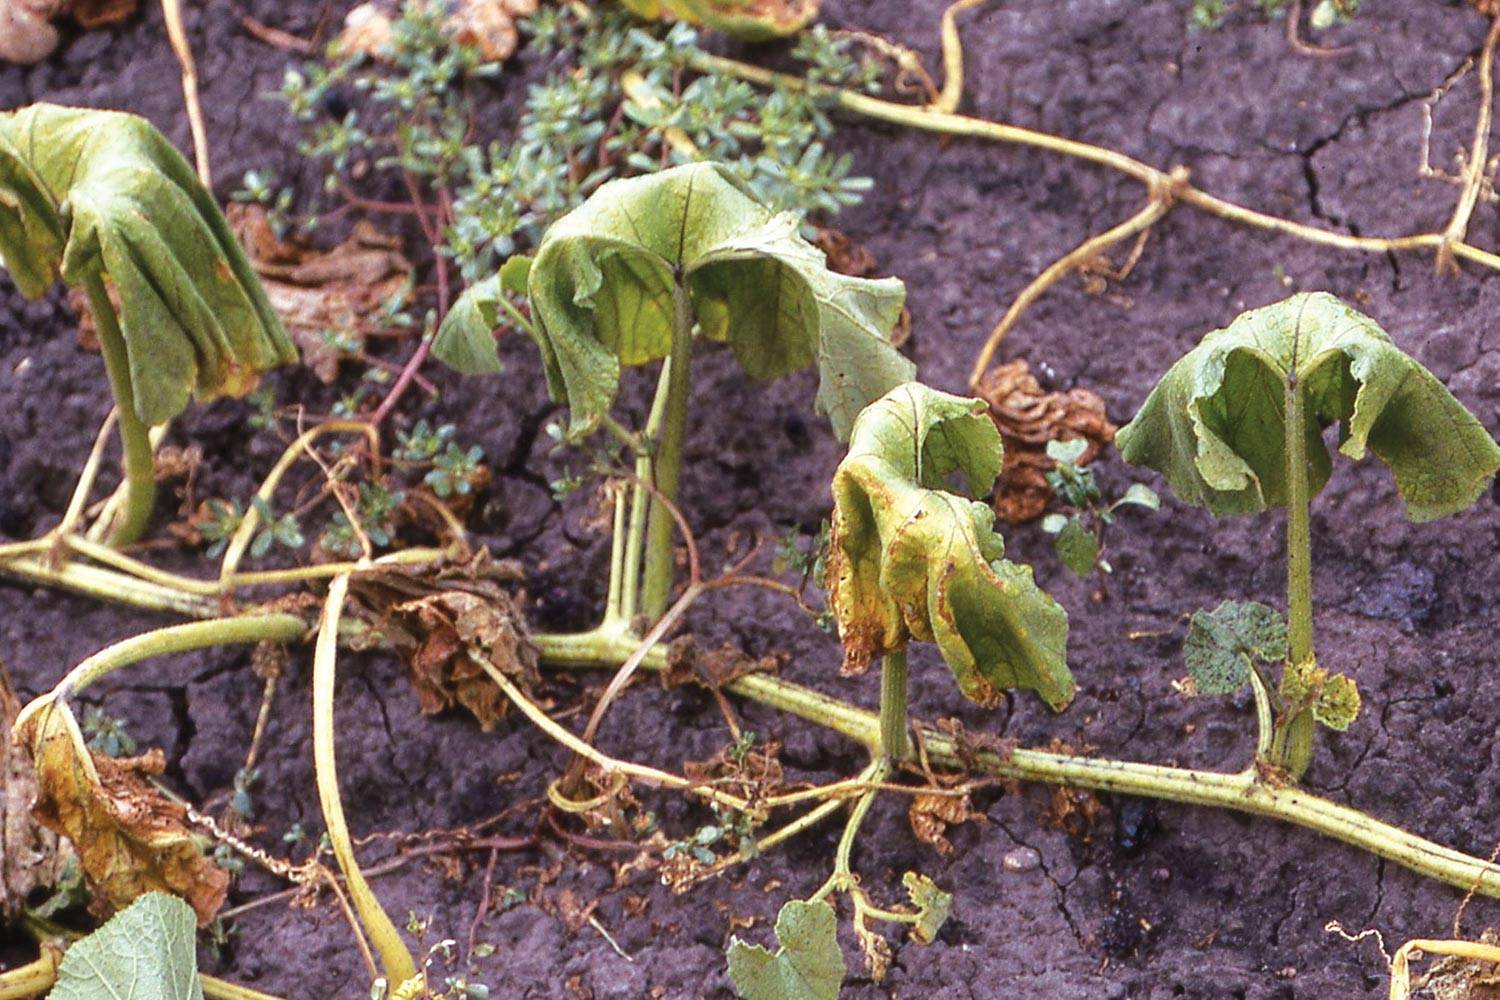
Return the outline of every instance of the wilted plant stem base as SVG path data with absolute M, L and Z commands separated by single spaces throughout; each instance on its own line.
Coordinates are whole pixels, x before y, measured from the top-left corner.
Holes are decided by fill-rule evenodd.
M 88 279 L 85 285 L 109 379 L 117 401 L 119 428 L 124 456 L 125 498 L 116 523 L 110 528 L 109 543 L 116 546 L 127 546 L 140 538 L 149 520 L 155 495 L 154 454 L 147 427 L 137 413 L 125 342 L 102 278 L 97 273 Z

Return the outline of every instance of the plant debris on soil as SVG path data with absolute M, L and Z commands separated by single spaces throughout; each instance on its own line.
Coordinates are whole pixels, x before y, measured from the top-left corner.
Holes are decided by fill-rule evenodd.
M 911 653 L 912 716 L 951 722 L 972 754 L 1061 741 L 1119 758 L 1234 771 L 1250 763 L 1256 714 L 1252 698 L 1183 698 L 1178 682 L 1189 614 L 1235 596 L 1281 605 L 1280 514 L 1218 521 L 1174 499 L 1111 537 L 1108 587 L 1070 576 L 1033 520 L 1048 509 L 1046 440 L 1077 437 L 1111 497 L 1135 477 L 1109 443 L 1168 365 L 1206 332 L 1294 290 L 1328 290 L 1370 314 L 1493 430 L 1500 419 L 1500 277 L 1473 264 L 1445 277 L 1424 257 L 1337 251 L 1178 211 L 1159 223 L 1116 297 L 1062 281 L 1025 313 L 984 384 L 1007 454 L 995 507 L 1006 521 L 1005 558 L 1026 563 L 1070 614 L 1069 660 L 1079 691 L 1066 713 L 1004 694 L 993 711 L 965 703 L 932 649 Z M 842 996 L 1091 1000 L 1386 998 L 1388 970 L 1376 952 L 1323 931 L 1330 919 L 1398 941 L 1446 936 L 1463 893 L 1307 831 L 1219 810 L 1160 803 L 1145 817 L 1132 799 L 999 784 L 959 797 L 877 799 L 853 860 L 865 886 L 891 901 L 914 868 L 952 895 L 951 914 L 930 944 L 893 937 L 886 981 L 873 983 L 852 949 Z M 586 716 L 605 677 L 538 672 L 521 623 L 466 620 L 460 590 L 370 601 L 410 638 L 411 662 L 370 650 L 341 662 L 336 701 L 340 786 L 364 867 L 397 923 L 426 927 L 421 949 L 452 938 L 458 966 L 497 997 L 732 998 L 724 951 L 731 938 L 786 943 L 777 908 L 821 884 L 839 829 L 829 824 L 678 895 L 602 829 L 568 839 L 538 829 L 539 806 L 571 757 L 474 681 L 471 643 L 481 632 L 557 717 Z M 1447 3 L 1366 4 L 1354 21 L 1328 29 L 1343 54 L 1321 59 L 1288 48 L 1284 24 L 1238 5 L 1214 31 L 1194 27 L 1181 0 L 1006 0 L 965 14 L 965 111 L 1115 148 L 1163 167 L 1180 163 L 1216 195 L 1353 236 L 1443 228 L 1455 189 L 1419 175 L 1428 98 L 1479 53 L 1490 24 L 1473 6 Z M 1313 513 L 1319 667 L 1357 680 L 1366 708 L 1346 733 L 1326 733 L 1306 786 L 1482 859 L 1500 837 L 1499 567 L 1494 489 L 1465 513 L 1423 526 L 1406 522 L 1386 469 L 1338 463 Z M 913 334 L 905 349 L 930 385 L 962 392 L 972 355 L 1012 300 L 1048 264 L 1139 208 L 1140 185 L 1073 159 L 840 116 L 834 143 L 875 186 L 819 245 L 852 273 L 895 274 L 906 283 Z M 544 428 L 565 415 L 545 397 L 541 357 L 524 336 L 499 340 L 505 375 L 473 380 L 431 365 L 436 394 L 409 393 L 392 425 L 455 424 L 485 451 L 492 472 L 465 498 L 473 541 L 524 565 L 525 612 L 535 630 L 578 629 L 603 605 L 610 554 L 594 495 L 553 489 L 570 472 Z M 707 346 L 695 360 L 694 432 L 679 498 L 709 567 L 731 564 L 749 539 L 812 536 L 833 510 L 828 484 L 844 450 L 813 410 L 814 372 L 767 384 L 746 378 L 727 351 Z M 671 685 L 634 684 L 609 711 L 596 743 L 613 757 L 730 775 L 722 751 L 735 742 L 715 691 L 726 679 L 756 668 L 874 707 L 877 679 L 840 679 L 840 645 L 783 596 L 741 588 L 706 597 L 685 618 L 697 651 Z M 0 270 L 0 542 L 33 537 L 56 523 L 110 403 L 98 357 L 81 352 L 64 292 L 27 302 Z M 115 822 L 149 775 L 211 815 L 231 810 L 266 688 L 246 647 L 170 656 L 149 673 L 120 674 L 87 693 L 154 755 L 101 765 L 107 797 L 82 806 Z M 266 379 L 315 414 L 335 411 L 353 353 L 380 353 L 370 306 L 411 279 L 417 220 L 387 233 L 349 225 L 301 238 L 279 237 L 248 212 L 241 231 L 270 292 L 301 324 L 305 366 Z M 221 204 L 248 170 L 271 170 L 300 197 L 314 197 L 325 178 L 296 148 L 297 124 L 272 94 L 294 54 L 243 27 L 242 15 L 294 38 L 327 41 L 345 11 L 311 0 L 185 5 Z M 204 970 L 282 997 L 366 997 L 365 966 L 337 904 L 248 865 L 229 887 L 205 877 L 198 888 L 231 915 L 199 940 Z M 189 127 L 159 6 L 87 34 L 68 28 L 0 72 L 0 111 L 41 101 L 135 111 L 190 151 Z M 249 840 L 274 855 L 310 856 L 322 827 L 311 762 L 310 651 L 294 648 L 273 693 L 246 819 Z M 170 619 L 10 582 L 0 584 L 0 650 L 24 702 L 103 645 Z M 202 449 L 190 482 L 198 497 L 248 497 L 285 445 L 253 424 L 254 401 L 220 400 L 173 421 L 168 444 Z M 736 703 L 737 723 L 768 755 L 744 765 L 775 784 L 845 780 L 864 763 L 853 743 L 762 707 Z M 884 36 L 939 67 L 942 0 L 823 0 L 820 22 Z M 507 123 L 550 61 L 523 47 L 501 73 L 478 83 L 484 119 Z M 675 839 L 717 821 L 703 803 L 643 788 L 637 811 Z M 1434 161 L 1471 142 L 1474 87 L 1432 112 Z M 46 831 L 12 831 L 4 801 L 3 901 L 29 890 L 10 860 L 52 844 Z M 1485 246 L 1500 245 L 1500 215 L 1482 198 L 1468 235 Z M 1482 998 L 1484 969 L 1452 961 L 1440 975 Z M 1500 925 L 1498 901 L 1476 896 L 1465 910 L 1468 929 Z M 0 942 L 7 968 L 36 956 L 20 935 Z M 139 818 L 170 828 L 181 815 L 153 797 Z M 482 28 L 499 49 L 516 41 L 497 15 Z M 152 550 L 173 570 L 193 572 L 193 556 Z M 0 2 L 0 55 L 18 1 Z M 511 18 L 526 4 L 488 5 Z

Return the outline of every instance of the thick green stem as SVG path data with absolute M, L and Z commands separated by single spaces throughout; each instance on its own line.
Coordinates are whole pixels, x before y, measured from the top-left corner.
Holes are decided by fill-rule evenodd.
M 636 482 L 631 491 L 631 507 L 623 562 L 619 617 L 628 624 L 640 610 L 640 591 L 642 567 L 642 555 L 646 535 L 647 513 L 651 505 L 651 497 L 644 484 L 653 481 L 653 455 L 666 409 L 671 380 L 671 360 L 669 356 L 662 367 L 643 437 L 649 450 L 638 453 L 635 465 Z
M 908 667 L 907 653 L 905 649 L 886 653 L 882 658 L 880 710 L 879 715 L 881 746 L 884 757 L 898 762 L 906 759 L 910 754 L 907 707 Z
M 154 457 L 148 428 L 138 415 L 125 342 L 101 275 L 96 273 L 87 278 L 84 285 L 89 301 L 104 361 L 115 399 L 124 458 L 123 462 L 126 491 L 124 505 L 108 536 L 110 544 L 121 547 L 134 543 L 144 533 L 151 515 L 155 492 Z
M 25 1000 L 40 996 L 55 984 L 60 955 L 54 951 L 44 951 L 43 956 L 28 964 L 0 973 L 0 1000 Z
M 1285 386 L 1285 421 L 1284 446 L 1286 465 L 1287 545 L 1289 663 L 1294 666 L 1312 660 L 1314 653 L 1311 589 L 1310 496 L 1306 440 L 1305 391 L 1293 371 L 1288 376 Z M 1281 720 L 1273 745 L 1273 758 L 1295 779 L 1300 778 L 1310 762 L 1315 726 L 1310 710 L 1304 709 Z
M 674 316 L 665 411 L 653 463 L 654 487 L 668 502 L 677 497 L 690 391 L 693 316 L 689 292 L 680 282 L 674 285 Z M 652 498 L 646 544 L 641 612 L 653 621 L 664 613 L 669 603 L 674 574 L 673 541 L 676 526 L 667 506 L 658 498 Z
M 1463 890 L 1500 898 L 1500 866 L 1450 849 L 1373 818 L 1357 810 L 1293 787 L 1279 786 L 1260 780 L 1254 769 L 1231 774 L 1121 761 L 1085 758 L 1019 748 L 1006 757 L 987 753 L 972 763 L 983 772 L 1002 777 L 1219 807 L 1283 820 L 1365 850 Z M 881 728 L 878 715 L 771 675 L 757 673 L 739 678 L 725 686 L 727 691 L 840 732 L 878 754 Z M 635 639 L 598 633 L 532 636 L 544 660 L 552 664 L 586 667 L 613 667 L 634 651 Z M 950 736 L 924 729 L 923 743 L 930 761 L 951 768 L 969 767 Z M 667 649 L 659 645 L 649 652 L 641 665 L 656 672 L 666 669 Z

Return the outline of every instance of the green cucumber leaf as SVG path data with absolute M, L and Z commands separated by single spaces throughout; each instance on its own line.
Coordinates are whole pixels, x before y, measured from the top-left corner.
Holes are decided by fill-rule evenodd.
M 59 965 L 56 985 L 48 995 L 49 1000 L 202 1000 L 203 994 L 197 971 L 195 939 L 196 921 L 193 909 L 175 896 L 154 892 L 143 895 L 92 933 L 69 947 Z
M 1358 461 L 1369 450 L 1390 466 L 1411 520 L 1425 521 L 1460 511 L 1476 501 L 1500 466 L 1500 448 L 1487 430 L 1428 370 L 1399 349 L 1375 322 L 1326 293 L 1297 294 L 1277 304 L 1245 312 L 1226 328 L 1210 333 L 1164 375 L 1132 422 L 1115 439 L 1124 459 L 1160 470 L 1178 496 L 1217 515 L 1253 513 L 1286 503 L 1284 386 L 1293 376 L 1305 391 L 1305 426 L 1311 486 L 1315 493 L 1328 479 L 1331 460 L 1319 433 L 1323 422 L 1339 422 L 1339 451 Z
M 964 473 L 970 492 L 987 495 L 1000 468 L 1003 445 L 983 401 L 949 395 L 914 382 L 894 389 L 861 413 L 833 482 L 834 510 L 828 572 L 831 604 L 845 649 L 845 672 L 862 671 L 873 657 L 904 648 L 911 639 L 936 642 L 965 696 L 983 705 L 995 705 L 1006 688 L 1029 688 L 1058 710 L 1070 703 L 1076 687 L 1066 664 L 1067 613 L 1033 581 L 1031 569 L 1003 560 L 1003 541 L 994 530 L 994 511 L 987 504 L 971 501 L 944 488 L 955 471 Z
M 728 974 L 740 996 L 747 1000 L 836 1000 L 846 971 L 846 964 L 837 940 L 836 916 L 831 906 L 824 902 L 793 900 L 782 906 L 774 930 L 780 946 L 776 953 L 733 937 L 728 952 Z
M 184 410 L 191 394 L 203 399 L 250 393 L 264 370 L 296 360 L 297 354 L 220 210 L 180 153 L 146 120 L 129 114 L 39 104 L 0 116 L 0 259 L 26 297 L 37 298 L 58 278 L 75 287 L 98 275 L 110 280 L 119 292 L 121 324 L 138 414 L 148 424 L 160 423 Z
M 610 182 L 547 231 L 525 277 L 537 339 L 552 396 L 569 404 L 574 434 L 592 429 L 614 404 L 622 368 L 661 360 L 670 350 L 674 285 L 679 275 L 689 291 L 700 336 L 729 344 L 745 371 L 756 378 L 775 379 L 815 363 L 821 373 L 817 401 L 843 439 L 861 408 L 913 375 L 915 367 L 888 342 L 903 305 L 904 289 L 898 279 L 857 279 L 828 270 L 823 254 L 800 237 L 798 217 L 761 206 L 739 179 L 719 164 L 701 163 Z M 500 282 L 491 279 L 466 292 L 439 331 L 433 354 L 460 370 L 475 373 L 498 371 L 499 361 L 491 336 L 494 296 L 520 276 L 502 274 Z

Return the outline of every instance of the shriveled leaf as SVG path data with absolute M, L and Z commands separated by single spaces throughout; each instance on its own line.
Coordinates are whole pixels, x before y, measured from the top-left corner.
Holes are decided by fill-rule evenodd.
M 1249 682 L 1252 656 L 1267 663 L 1283 661 L 1287 655 L 1287 627 L 1279 611 L 1257 602 L 1231 602 L 1225 601 L 1211 612 L 1197 611 L 1192 615 L 1183 649 L 1185 660 L 1198 691 L 1204 694 L 1230 694 Z
M 181 412 L 192 393 L 201 399 L 249 393 L 264 370 L 296 360 L 296 353 L 222 214 L 180 153 L 146 120 L 129 114 L 38 104 L 0 117 L 0 257 L 23 294 L 35 299 L 58 277 L 75 286 L 100 273 L 119 290 L 121 324 L 138 413 L 146 423 L 159 423 Z
M 1315 493 L 1327 481 L 1331 463 L 1319 431 L 1324 422 L 1339 421 L 1340 452 L 1358 461 L 1369 450 L 1390 466 L 1411 520 L 1423 521 L 1454 513 L 1473 503 L 1500 466 L 1500 447 L 1474 416 L 1426 369 L 1399 349 L 1375 322 L 1325 293 L 1297 294 L 1279 303 L 1244 313 L 1226 328 L 1210 333 L 1164 375 L 1132 422 L 1120 431 L 1118 441 L 1124 459 L 1159 470 L 1182 499 L 1221 515 L 1257 512 L 1286 503 L 1285 384 L 1293 377 L 1305 393 L 1305 426 L 1310 482 Z
M 873 657 L 904 648 L 911 639 L 936 642 L 965 696 L 983 705 L 995 705 L 1006 688 L 1032 688 L 1055 710 L 1067 706 L 1076 690 L 1066 663 L 1067 615 L 1032 579 L 1031 569 L 1003 560 L 1003 542 L 993 529 L 994 511 L 945 489 L 951 475 L 961 470 L 972 493 L 988 492 L 1001 464 L 1000 438 L 981 401 L 941 393 L 917 382 L 894 389 L 861 413 L 833 482 L 834 510 L 828 572 L 831 602 L 845 650 L 845 672 L 861 672 Z
M 1281 694 L 1292 706 L 1302 706 L 1311 711 L 1315 720 L 1336 731 L 1345 731 L 1355 721 L 1361 706 L 1361 699 L 1356 683 L 1346 675 L 1330 673 L 1311 660 L 1288 666 L 1281 687 Z
M 976 818 L 968 794 L 952 795 L 933 792 L 913 794 L 908 809 L 908 820 L 914 834 L 920 840 L 930 845 L 940 854 L 946 856 L 952 853 L 953 846 L 946 836 L 947 826 L 960 824 Z
M 911 937 L 921 944 L 930 944 L 948 918 L 952 900 L 951 894 L 940 890 L 932 880 L 926 876 L 915 872 L 906 872 L 902 880 L 912 904 L 916 907 L 918 920 L 911 928 Z
M 1017 525 L 1041 517 L 1054 491 L 1046 476 L 1054 469 L 1056 461 L 1045 452 L 1050 442 L 1075 439 L 1086 445 L 1076 459 L 1081 466 L 1095 460 L 1114 438 L 1116 429 L 1107 417 L 1103 400 L 1094 392 L 1081 386 L 1065 391 L 1045 391 L 1032 374 L 1026 359 L 1017 359 L 991 369 L 983 376 L 976 393 L 989 404 L 991 417 L 999 428 L 1006 452 L 1002 480 L 994 496 L 995 509 L 1003 521 Z
M 835 912 L 827 903 L 792 900 L 781 907 L 774 930 L 780 946 L 774 954 L 765 948 L 733 937 L 728 950 L 728 973 L 739 995 L 746 1000 L 836 1000 L 846 971 L 845 961 L 837 940 Z
M 639 17 L 656 20 L 669 16 L 675 19 L 707 27 L 741 41 L 765 41 L 794 35 L 816 19 L 820 0 L 620 0 L 623 6 Z
M 197 971 L 194 912 L 190 906 L 170 895 L 153 891 L 142 896 L 94 932 L 69 947 L 58 968 L 58 979 L 47 1000 L 202 1000 L 203 994 Z
M 727 168 L 706 162 L 610 182 L 547 231 L 529 270 L 527 285 L 534 327 L 553 397 L 568 403 L 575 434 L 590 430 L 608 411 L 618 391 L 621 368 L 660 360 L 670 352 L 676 274 L 685 282 L 701 336 L 728 343 L 745 370 L 754 377 L 773 380 L 816 362 L 821 376 L 817 402 L 844 438 L 862 407 L 913 375 L 914 367 L 891 346 L 888 337 L 900 314 L 905 291 L 897 279 L 871 280 L 840 275 L 825 268 L 823 254 L 800 237 L 798 217 L 765 208 Z M 483 284 L 456 318 L 445 320 L 433 349 L 437 357 L 465 372 L 498 371 L 498 356 L 489 334 L 498 284 Z
M 363 348 L 368 330 L 379 325 L 381 312 L 388 302 L 404 298 L 412 278 L 412 265 L 401 252 L 399 238 L 382 233 L 367 222 L 357 223 L 349 238 L 328 251 L 319 250 L 302 240 L 277 238 L 261 205 L 231 204 L 226 217 L 243 246 L 272 306 L 302 354 L 303 363 L 325 383 L 334 382 L 342 358 Z
M 164 758 L 159 750 L 141 757 L 118 760 L 87 750 L 70 708 L 50 698 L 24 709 L 13 734 L 29 750 L 35 767 L 38 790 L 34 814 L 40 822 L 72 841 L 93 895 L 94 908 L 104 913 L 121 909 L 146 892 L 161 891 L 181 896 L 195 909 L 200 925 L 209 923 L 222 905 L 230 882 L 228 874 L 205 855 L 199 841 L 188 828 L 185 808 L 162 795 L 146 779 L 164 770 Z
M 512 579 L 512 567 L 479 558 L 469 564 L 433 570 L 390 571 L 366 575 L 353 587 L 356 597 L 377 618 L 381 632 L 400 653 L 425 715 L 460 707 L 470 712 L 487 732 L 505 715 L 509 702 L 488 676 L 480 663 L 490 663 L 528 692 L 539 684 L 538 659 L 521 608 L 500 582 Z
M 0 62 L 11 62 L 23 65 L 31 65 L 46 59 L 57 47 L 60 40 L 60 33 L 51 23 L 54 4 L 49 0 L 39 3 L 32 0 L 0 0 Z
M 456 44 L 475 48 L 486 62 L 502 62 L 515 53 L 519 42 L 518 19 L 535 14 L 538 0 L 451 0 L 447 4 L 443 27 Z M 343 30 L 333 44 L 333 52 L 340 57 L 360 55 L 388 62 L 392 57 L 393 19 L 397 14 L 398 4 L 367 2 L 356 6 L 346 15 Z
M 1100 548 L 1099 539 L 1084 523 L 1079 517 L 1067 518 L 1054 541 L 1055 551 L 1065 566 L 1078 577 L 1086 577 L 1095 568 Z
M 37 789 L 34 769 L 27 751 L 0 735 L 0 775 L 4 781 L 3 795 L 0 799 L 0 920 L 9 925 L 18 918 L 34 893 L 58 886 L 73 855 L 71 847 L 51 830 L 37 822 L 31 812 Z M 8 671 L 0 663 L 0 733 L 8 734 L 17 717 L 20 707 L 12 688 Z

